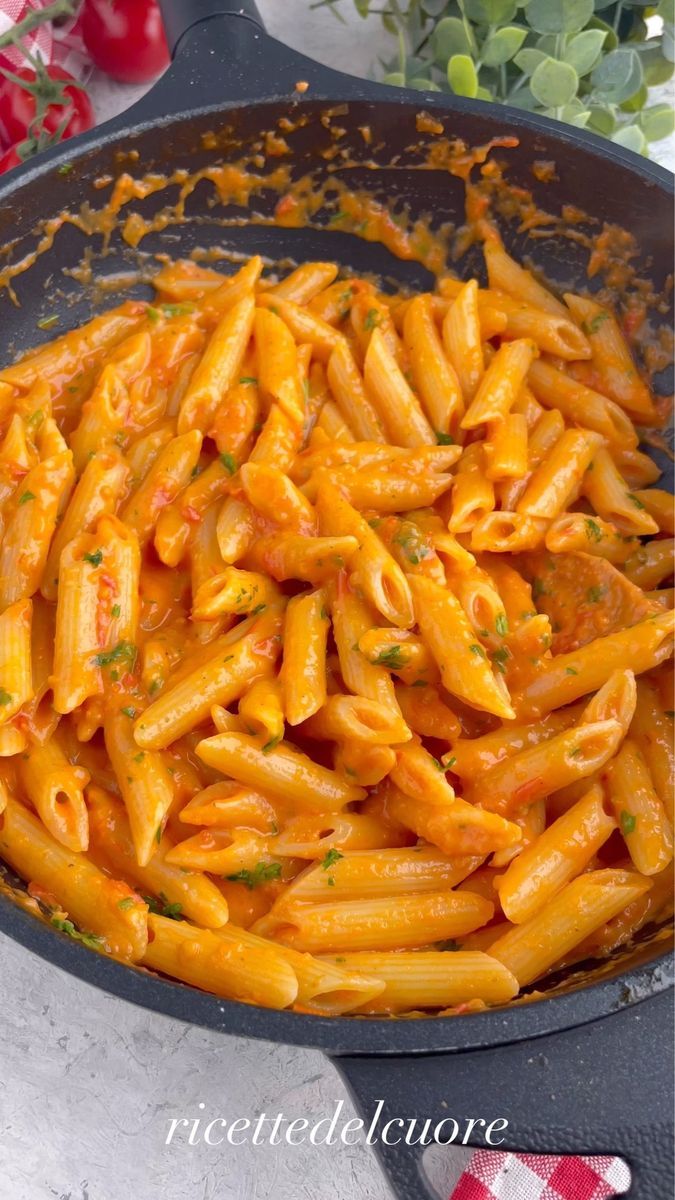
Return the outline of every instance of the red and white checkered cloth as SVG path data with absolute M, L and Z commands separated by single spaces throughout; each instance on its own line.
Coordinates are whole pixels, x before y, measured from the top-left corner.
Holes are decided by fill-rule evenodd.
M 605 1200 L 610 1197 L 624 1194 L 630 1186 L 630 1170 L 620 1158 L 595 1156 L 584 1157 L 562 1156 L 549 1156 L 478 1150 L 473 1155 L 452 1193 L 450 1200 Z
M 27 49 L 33 56 L 41 58 L 45 65 L 56 63 L 68 71 L 81 82 L 85 82 L 91 70 L 78 25 L 78 11 L 73 16 L 55 26 L 50 22 L 40 26 L 25 38 L 24 43 Z M 23 19 L 32 11 L 47 7 L 50 0 L 0 0 L 0 34 L 7 32 L 14 24 Z M 9 46 L 0 52 L 0 66 L 13 70 L 28 65 L 18 49 Z

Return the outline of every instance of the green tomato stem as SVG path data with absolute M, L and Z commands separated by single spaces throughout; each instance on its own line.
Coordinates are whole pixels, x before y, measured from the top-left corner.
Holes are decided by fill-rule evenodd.
M 16 46 L 20 44 L 22 38 L 39 26 L 64 16 L 71 16 L 74 10 L 72 0 L 56 0 L 46 8 L 29 13 L 24 19 L 16 24 L 8 31 L 0 36 L 0 49 L 10 46 Z

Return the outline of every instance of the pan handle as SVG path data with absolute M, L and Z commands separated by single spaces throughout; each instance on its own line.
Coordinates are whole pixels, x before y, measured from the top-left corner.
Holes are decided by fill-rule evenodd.
M 498 1048 L 448 1054 L 397 1057 L 345 1056 L 333 1059 L 353 1096 L 367 1132 L 376 1113 L 380 1115 L 371 1138 L 397 1200 L 436 1200 L 422 1169 L 422 1146 L 410 1143 L 420 1136 L 428 1118 L 432 1141 L 449 1141 L 456 1121 L 459 1132 L 451 1139 L 457 1144 L 541 1154 L 618 1155 L 629 1163 L 632 1175 L 629 1200 L 662 1200 L 673 1194 L 672 1053 L 672 990 L 591 1024 L 548 1037 Z M 403 1139 L 392 1146 L 382 1140 L 383 1131 L 391 1143 L 399 1136 Z M 411 1119 L 418 1118 L 412 1135 L 408 1133 Z
M 159 0 L 168 44 L 172 57 L 174 56 L 181 38 L 190 28 L 204 21 L 217 16 L 243 17 L 257 24 L 262 31 L 264 26 L 254 0 L 239 0 L 236 4 L 229 0 Z

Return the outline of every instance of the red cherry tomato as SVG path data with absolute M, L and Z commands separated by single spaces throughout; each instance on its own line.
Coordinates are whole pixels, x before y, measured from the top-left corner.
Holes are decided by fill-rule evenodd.
M 10 146 L 0 157 L 0 175 L 21 164 L 22 160 L 17 151 L 15 146 Z
M 30 137 L 41 143 L 69 138 L 92 127 L 94 123 L 94 112 L 86 91 L 76 83 L 72 75 L 59 66 L 49 65 L 37 76 L 35 71 L 29 68 L 18 69 L 15 74 L 26 86 L 0 75 L 0 134 L 10 146 Z M 38 130 L 35 125 L 39 96 L 47 105 Z
M 164 70 L 170 61 L 160 10 L 155 0 L 86 0 L 80 23 L 86 47 L 95 65 L 116 80 L 129 83 L 141 83 L 151 81 Z

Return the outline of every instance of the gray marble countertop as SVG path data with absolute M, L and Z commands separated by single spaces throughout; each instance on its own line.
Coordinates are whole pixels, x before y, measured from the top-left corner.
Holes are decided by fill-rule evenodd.
M 262 1110 L 316 1120 L 332 1112 L 341 1098 L 345 1120 L 355 1112 L 337 1071 L 320 1052 L 221 1036 L 132 1007 L 64 974 L 0 936 L 0 1004 L 4 1017 L 0 1101 L 0 1200 L 260 1200 L 273 1194 L 276 1200 L 386 1200 L 391 1195 L 368 1146 L 207 1146 L 164 1145 L 171 1117 L 203 1115 L 256 1118 Z M 316 58 L 355 73 L 366 73 L 376 54 L 380 37 L 378 21 L 338 23 L 326 9 L 308 13 L 306 0 L 258 0 L 270 32 Z M 430 1155 L 429 1174 L 441 1194 L 448 1197 L 468 1152 L 439 1150 Z M 131 104 L 144 89 L 122 88 L 94 76 L 93 91 L 99 120 Z M 671 164 L 668 146 L 658 158 Z

